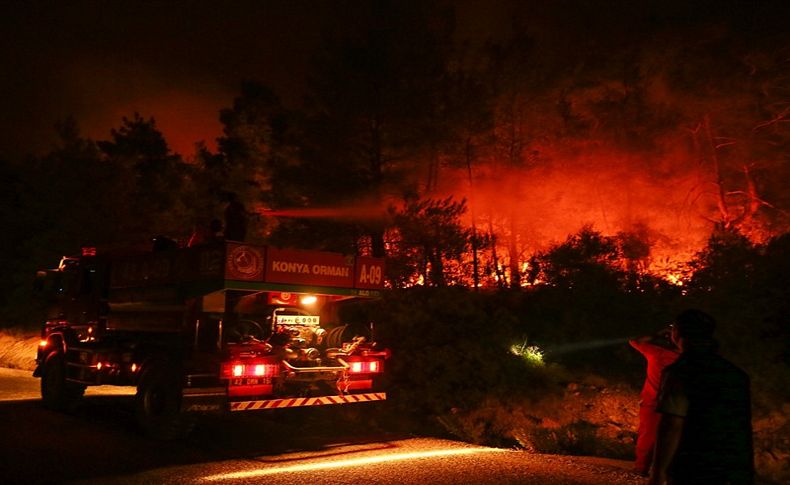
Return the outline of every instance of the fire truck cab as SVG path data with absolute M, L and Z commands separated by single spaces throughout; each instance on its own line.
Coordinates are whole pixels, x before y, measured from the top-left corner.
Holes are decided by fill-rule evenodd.
M 65 410 L 77 405 L 87 386 L 100 385 L 136 386 L 135 414 L 140 427 L 149 435 L 163 439 L 180 438 L 192 428 L 195 414 L 248 411 L 302 406 L 335 405 L 386 400 L 381 381 L 389 351 L 376 344 L 371 325 L 345 325 L 338 322 L 339 307 L 349 301 L 378 297 L 383 289 L 383 259 L 226 242 L 203 246 L 126 255 L 104 255 L 89 247 L 76 257 L 64 257 L 57 269 L 37 272 L 36 289 L 48 308 L 42 329 L 34 376 L 40 377 L 43 403 L 51 409 Z

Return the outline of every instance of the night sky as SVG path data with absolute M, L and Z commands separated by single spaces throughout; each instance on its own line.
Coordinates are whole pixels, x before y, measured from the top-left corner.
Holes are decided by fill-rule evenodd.
M 0 99 L 3 111 L 0 133 L 0 156 L 12 159 L 31 151 L 47 150 L 54 138 L 53 123 L 71 114 L 77 119 L 85 135 L 95 139 L 108 138 L 110 129 L 119 125 L 121 117 L 137 111 L 144 116 L 154 116 L 173 149 L 189 157 L 195 141 L 204 140 L 211 147 L 220 130 L 217 112 L 231 103 L 243 79 L 255 79 L 269 85 L 291 106 L 300 103 L 312 57 L 328 32 L 351 30 L 366 26 L 368 1 L 275 0 L 228 2 L 188 1 L 161 2 L 135 1 L 4 2 L 0 10 L 0 61 L 4 67 L 0 83 Z M 476 43 L 509 36 L 514 18 L 530 29 L 529 35 L 546 46 L 547 55 L 561 56 L 570 50 L 589 48 L 605 52 L 608 45 L 628 43 L 649 33 L 652 25 L 698 23 L 701 29 L 723 19 L 734 36 L 754 37 L 786 29 L 787 21 L 779 2 L 698 1 L 694 2 L 662 1 L 485 1 L 468 0 L 449 3 L 454 7 L 458 40 Z
M 364 24 L 365 2 L 292 0 L 286 1 L 257 1 L 210 2 L 204 1 L 150 2 L 124 1 L 4 2 L 0 12 L 0 29 L 3 39 L 0 54 L 4 72 L 0 82 L 0 94 L 4 113 L 0 135 L 0 153 L 14 158 L 31 150 L 47 149 L 54 136 L 52 125 L 59 119 L 73 114 L 88 137 L 104 139 L 121 118 L 137 111 L 145 117 L 153 115 L 174 149 L 188 156 L 195 141 L 204 140 L 210 145 L 220 133 L 218 110 L 229 105 L 244 79 L 255 79 L 270 85 L 290 104 L 300 103 L 309 61 L 324 35 L 334 29 L 351 29 Z M 500 13 L 483 11 L 474 18 L 483 23 L 465 27 L 474 35 L 495 29 Z M 472 1 L 464 9 L 481 10 Z
M 255 78 L 275 86 L 284 97 L 303 82 L 305 60 L 320 38 L 321 19 L 331 12 L 328 2 L 291 1 L 287 2 L 77 2 L 4 2 L 0 31 L 4 32 L 2 59 L 6 67 L 1 86 L 5 114 L 0 143 L 3 152 L 18 155 L 30 144 L 41 149 L 42 138 L 52 138 L 51 126 L 58 118 L 71 114 L 77 118 L 87 135 L 97 138 L 107 137 L 111 127 L 117 126 L 122 116 L 138 111 L 145 116 L 154 116 L 176 150 L 189 151 L 193 142 L 203 139 L 210 142 L 219 134 L 218 109 L 229 105 L 242 79 Z

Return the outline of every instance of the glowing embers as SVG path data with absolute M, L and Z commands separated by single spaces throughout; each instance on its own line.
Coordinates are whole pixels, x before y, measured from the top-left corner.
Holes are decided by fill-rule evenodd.
M 247 479 L 278 474 L 294 473 L 343 468 L 347 468 L 403 461 L 416 460 L 485 453 L 500 452 L 507 452 L 507 450 L 491 448 L 455 448 L 451 449 L 428 450 L 412 452 L 394 453 L 390 452 L 382 454 L 342 460 L 323 461 L 280 467 L 275 467 L 213 475 L 204 477 L 202 481 L 214 481 Z
M 676 286 L 684 286 L 685 275 L 681 274 L 666 273 L 662 275 L 665 280 L 672 284 Z

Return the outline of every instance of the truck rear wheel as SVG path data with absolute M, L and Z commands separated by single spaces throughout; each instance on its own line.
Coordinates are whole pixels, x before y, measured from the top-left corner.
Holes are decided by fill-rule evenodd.
M 44 406 L 50 409 L 58 411 L 70 411 L 74 409 L 84 394 L 85 386 L 66 381 L 66 367 L 65 360 L 61 353 L 53 353 L 47 359 L 45 363 L 41 379 L 41 393 Z
M 139 384 L 136 397 L 136 416 L 137 422 L 143 432 L 150 437 L 160 440 L 173 440 L 186 437 L 193 427 L 194 420 L 180 412 L 180 392 L 181 388 L 177 376 L 158 368 L 153 368 L 143 375 Z

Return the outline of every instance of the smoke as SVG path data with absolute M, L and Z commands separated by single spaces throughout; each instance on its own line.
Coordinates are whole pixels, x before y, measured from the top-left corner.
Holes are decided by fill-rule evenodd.
M 548 249 L 588 225 L 605 236 L 615 236 L 622 233 L 634 234 L 650 247 L 649 267 L 654 270 L 691 259 L 704 245 L 713 227 L 708 217 L 716 216 L 713 195 L 704 192 L 706 173 L 695 163 L 690 163 L 692 157 L 680 149 L 648 158 L 642 154 L 609 148 L 582 155 L 557 154 L 542 162 L 519 168 L 509 168 L 495 162 L 474 168 L 472 188 L 465 172 L 448 170 L 444 194 L 466 199 L 468 204 L 467 224 L 475 223 L 479 231 L 494 232 L 500 245 L 507 246 L 514 240 L 517 251 L 525 260 L 530 254 Z

